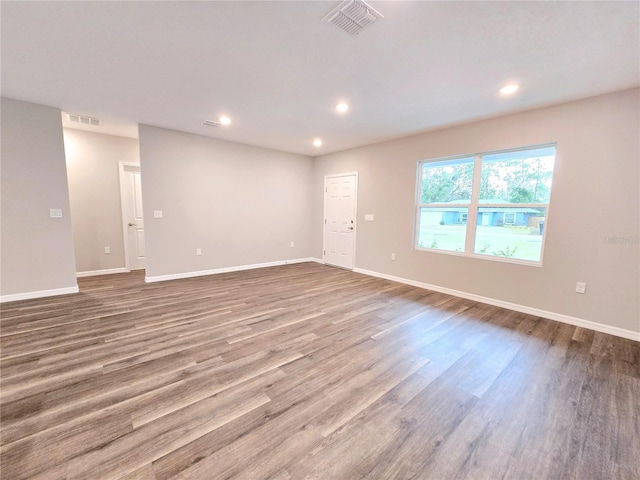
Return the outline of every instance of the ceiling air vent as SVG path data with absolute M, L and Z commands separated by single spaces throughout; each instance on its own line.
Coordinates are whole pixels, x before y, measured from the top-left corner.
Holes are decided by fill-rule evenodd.
M 326 21 L 336 26 L 350 35 L 354 36 L 358 34 L 366 27 L 372 24 L 377 20 L 384 16 L 362 0 L 347 0 L 342 3 L 325 17 Z
M 82 124 L 84 125 L 99 126 L 101 125 L 101 120 L 96 118 L 89 117 L 73 114 L 67 114 L 70 122 Z

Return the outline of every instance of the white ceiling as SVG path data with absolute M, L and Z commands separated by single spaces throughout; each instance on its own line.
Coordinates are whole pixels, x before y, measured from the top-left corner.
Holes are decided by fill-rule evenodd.
M 370 2 L 385 17 L 354 38 L 321 19 L 340 2 L 245 2 L 1 2 L 2 95 L 57 107 L 64 111 L 101 118 L 105 126 L 93 130 L 136 137 L 138 122 L 265 147 L 315 156 L 473 120 L 599 94 L 640 85 L 640 2 Z M 215 118 L 221 114 L 228 114 L 234 122 L 229 128 L 202 127 L 203 118 Z M 497 89 L 509 81 L 521 82 L 521 91 L 512 98 L 501 98 Z M 332 107 L 341 99 L 352 105 L 347 115 L 336 114 Z M 314 137 L 321 137 L 325 143 L 319 150 L 310 145 Z

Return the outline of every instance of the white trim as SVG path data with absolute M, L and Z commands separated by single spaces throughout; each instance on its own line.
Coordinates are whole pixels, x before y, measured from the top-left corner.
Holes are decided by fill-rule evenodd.
M 240 271 L 261 268 L 309 262 L 318 261 L 318 259 L 308 257 L 310 258 L 303 258 L 270 262 L 237 266 L 206 270 L 164 275 L 156 276 L 145 276 L 145 283 L 151 283 L 171 280 L 188 278 Z
M 358 176 L 358 171 L 353 171 L 351 172 L 346 172 L 342 173 L 332 174 L 325 175 L 325 178 L 335 178 L 340 177 L 353 175 Z
M 474 258 L 484 260 L 489 259 L 493 261 L 534 267 L 543 267 L 541 262 L 530 261 L 521 259 L 515 259 L 511 257 L 506 257 L 490 255 L 483 254 L 477 253 L 472 253 L 465 255 L 468 258 Z
M 119 268 L 108 269 L 89 271 L 77 272 L 76 275 L 77 278 L 95 276 L 111 274 L 126 273 L 130 271 L 125 267 L 121 267 Z
M 309 260 L 309 261 L 318 263 L 323 264 L 325 264 L 325 261 L 323 259 L 314 257 L 310 257 Z
M 542 263 L 538 262 L 503 257 L 474 253 L 469 253 L 458 251 L 454 251 L 442 249 L 423 247 L 415 246 L 413 250 L 430 253 L 451 255 L 466 258 L 471 258 L 483 260 L 489 259 L 493 261 L 506 263 L 536 267 L 542 267 Z
M 567 315 L 509 302 L 457 290 L 430 284 L 395 276 L 359 268 L 354 268 L 354 272 L 385 279 L 454 296 L 532 315 L 545 318 L 580 327 L 636 341 L 640 341 L 640 332 L 620 328 Z
M 423 252 L 441 254 L 452 255 L 462 257 L 468 257 L 467 253 L 460 251 L 454 251 L 442 249 L 414 246 L 414 250 Z
M 78 293 L 80 288 L 76 285 L 72 287 L 59 288 L 47 290 L 27 292 L 14 294 L 4 295 L 0 296 L 0 303 L 11 302 L 15 301 L 32 299 L 63 295 Z
M 470 203 L 467 209 L 468 216 L 465 228 L 465 244 L 463 248 L 463 251 L 465 255 L 475 252 L 475 245 L 477 233 L 477 223 L 479 212 L 480 191 L 482 187 L 481 177 L 482 163 L 482 154 L 477 153 L 474 157 L 474 164 L 472 182 L 472 189 Z

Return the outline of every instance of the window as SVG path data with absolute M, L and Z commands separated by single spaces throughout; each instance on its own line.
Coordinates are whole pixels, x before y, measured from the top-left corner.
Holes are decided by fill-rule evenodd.
M 419 162 L 419 176 L 417 197 L 415 245 L 417 249 L 444 252 L 519 263 L 540 264 L 542 260 L 546 218 L 549 205 L 555 155 L 555 144 L 514 150 L 486 153 L 470 156 Z
M 507 225 L 512 225 L 515 223 L 516 213 L 512 213 L 506 212 L 504 214 L 504 224 Z

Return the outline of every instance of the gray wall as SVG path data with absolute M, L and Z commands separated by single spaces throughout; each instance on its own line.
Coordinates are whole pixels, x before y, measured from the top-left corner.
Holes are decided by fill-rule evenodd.
M 2 229 L 0 294 L 6 295 L 76 287 L 76 279 L 61 117 L 58 109 L 10 99 L 2 98 L 1 187 L 1 225 Z M 50 218 L 50 208 L 62 209 L 63 218 Z
M 139 163 L 138 140 L 134 139 L 65 128 L 64 133 L 74 245 L 77 271 L 81 272 L 121 268 L 125 266 L 121 210 L 119 178 L 119 162 Z M 104 254 L 104 246 L 110 246 L 111 254 Z
M 359 171 L 358 224 L 355 267 L 580 318 L 633 331 L 640 331 L 639 280 L 640 274 L 639 237 L 640 89 L 635 89 L 450 128 L 316 158 L 314 165 L 314 190 L 313 255 L 322 257 L 323 175 Z M 417 161 L 424 159 L 540 144 L 557 141 L 557 155 L 543 266 L 533 267 L 412 250 Z M 574 293 L 576 281 L 588 282 L 587 293 L 582 295 Z M 375 222 L 363 222 L 364 213 L 375 214 Z M 617 243 L 604 241 L 612 237 L 626 240 Z M 390 261 L 390 252 L 396 252 L 397 261 Z
M 140 124 L 139 133 L 148 277 L 303 258 L 311 255 L 311 219 L 313 170 L 311 157 L 263 149 Z M 154 219 L 153 210 L 163 210 L 163 219 Z M 202 248 L 202 256 L 195 256 L 196 248 Z
M 312 159 L 305 157 L 147 126 L 140 127 L 140 146 L 146 221 L 148 276 L 168 275 L 244 265 L 322 256 L 323 175 L 359 170 L 359 199 L 356 267 L 640 332 L 640 172 L 640 89 L 635 89 L 464 125 Z M 557 141 L 557 156 L 543 267 L 532 267 L 418 251 L 411 249 L 417 160 L 545 143 Z M 75 287 L 75 266 L 61 121 L 58 109 L 2 98 L 2 278 L 1 295 Z M 576 280 L 588 282 L 586 295 L 574 294 Z M 63 219 L 49 219 L 49 208 L 62 208 Z M 364 213 L 375 213 L 375 222 L 363 222 Z M 153 219 L 153 210 L 164 210 L 164 219 Z M 203 249 L 203 256 L 195 256 L 195 248 Z M 395 252 L 398 260 L 391 262 L 390 252 Z

